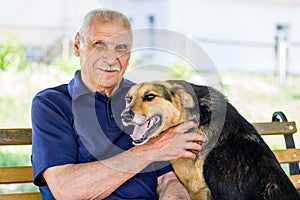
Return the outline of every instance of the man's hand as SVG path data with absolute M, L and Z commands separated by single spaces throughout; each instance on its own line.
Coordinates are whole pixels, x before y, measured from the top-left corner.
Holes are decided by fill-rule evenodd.
M 184 158 L 193 159 L 197 158 L 195 154 L 188 150 L 201 151 L 201 145 L 197 142 L 201 143 L 205 141 L 205 136 L 195 133 L 186 133 L 189 129 L 194 128 L 197 126 L 194 122 L 186 122 L 175 127 L 169 129 L 160 134 L 158 137 L 150 139 L 146 144 L 139 146 L 134 147 L 135 153 L 141 153 L 152 157 L 153 161 L 168 161 L 175 160 L 179 158 Z

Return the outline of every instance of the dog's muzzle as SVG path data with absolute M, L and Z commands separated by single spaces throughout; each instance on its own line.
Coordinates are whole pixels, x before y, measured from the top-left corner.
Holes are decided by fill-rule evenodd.
M 134 117 L 134 112 L 133 112 L 130 110 L 126 110 L 122 112 L 121 115 L 121 119 L 124 124 L 125 125 L 130 124 L 132 121 Z

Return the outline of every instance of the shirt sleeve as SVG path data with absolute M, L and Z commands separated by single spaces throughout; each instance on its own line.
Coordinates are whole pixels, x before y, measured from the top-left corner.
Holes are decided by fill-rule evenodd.
M 76 163 L 77 147 L 76 139 L 72 124 L 72 102 L 70 98 L 56 91 L 45 91 L 40 93 L 33 99 L 31 112 L 32 122 L 32 162 L 34 177 L 34 183 L 39 186 L 47 185 L 42 175 L 43 171 L 49 167 L 73 163 Z
M 155 163 L 156 165 L 157 171 L 157 175 L 158 177 L 167 173 L 174 170 L 173 169 L 173 168 L 171 164 L 169 163 L 171 162 L 167 162 L 167 161 L 165 162 L 159 162 Z

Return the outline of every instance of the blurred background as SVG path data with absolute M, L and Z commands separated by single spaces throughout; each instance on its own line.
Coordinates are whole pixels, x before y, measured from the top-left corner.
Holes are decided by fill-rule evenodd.
M 184 36 L 200 46 L 214 65 L 214 69 L 218 76 L 214 86 L 222 90 L 229 100 L 245 118 L 252 122 L 270 121 L 274 111 L 282 110 L 290 121 L 295 121 L 299 127 L 300 119 L 300 0 L 150 0 L 53 0 L 49 1 L 43 0 L 1 0 L 0 13 L 0 127 L 31 127 L 30 109 L 32 97 L 40 90 L 63 83 L 68 83 L 73 76 L 75 70 L 79 68 L 78 60 L 73 54 L 72 42 L 84 15 L 91 9 L 100 7 L 116 9 L 127 15 L 132 22 L 134 29 L 147 28 L 157 28 L 165 29 Z M 137 82 L 142 80 L 179 78 L 198 83 L 196 74 L 202 75 L 201 66 L 193 66 L 185 60 L 169 52 L 146 51 L 133 53 L 130 68 L 141 66 L 141 71 L 130 70 L 126 76 Z M 30 164 L 30 148 L 18 150 L 8 146 L 0 150 L 0 166 L 8 165 L 17 163 L 21 165 Z M 273 148 L 284 145 L 283 140 L 278 142 Z M 300 137 L 296 135 L 296 146 L 300 146 L 299 142 Z M 4 192 L 12 188 L 0 188 L 0 192 Z M 35 190 L 34 185 L 24 186 Z

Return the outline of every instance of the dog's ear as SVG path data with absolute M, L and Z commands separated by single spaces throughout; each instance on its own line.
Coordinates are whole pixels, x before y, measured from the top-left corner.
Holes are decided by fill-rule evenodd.
M 180 99 L 181 103 L 182 104 L 184 108 L 193 108 L 195 107 L 195 103 L 194 100 L 191 95 L 187 93 L 184 89 L 177 89 L 175 92 L 176 96 L 177 94 Z
M 191 94 L 187 91 L 193 92 L 195 92 L 194 91 L 188 83 L 184 81 L 178 80 L 168 80 L 167 83 L 170 84 L 170 89 L 172 92 L 173 93 L 178 96 L 180 101 L 184 108 L 194 108 L 195 106 L 195 101 Z
M 191 93 L 189 92 L 194 92 L 194 91 L 190 85 L 186 82 L 181 80 L 167 80 L 169 81 L 165 81 L 170 85 L 170 90 L 179 97 L 180 100 L 183 107 L 186 108 L 194 108 L 196 104 L 195 105 L 195 101 L 192 95 L 190 95 L 194 93 L 189 94 Z

